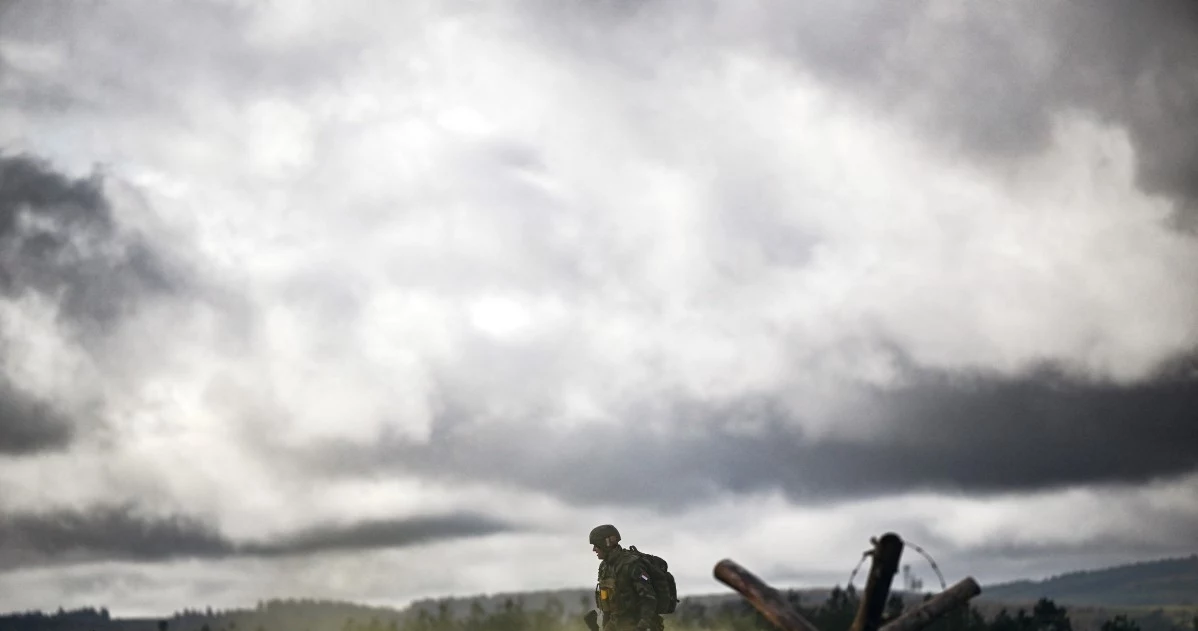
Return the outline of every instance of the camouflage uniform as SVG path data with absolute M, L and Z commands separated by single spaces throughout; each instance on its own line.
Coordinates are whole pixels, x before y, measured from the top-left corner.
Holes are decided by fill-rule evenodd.
M 596 589 L 596 603 L 602 615 L 602 631 L 664 631 L 664 622 L 662 616 L 656 613 L 656 596 L 650 581 L 649 574 L 644 561 L 628 550 L 615 546 L 609 550 L 606 557 L 601 561 L 598 573 L 599 582 Z

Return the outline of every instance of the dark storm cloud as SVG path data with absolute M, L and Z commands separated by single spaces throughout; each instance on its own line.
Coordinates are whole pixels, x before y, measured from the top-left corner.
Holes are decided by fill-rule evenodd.
M 76 179 L 65 176 L 46 163 L 27 156 L 0 155 L 0 299 L 17 300 L 34 295 L 57 305 L 57 319 L 85 345 L 89 339 L 102 335 L 132 311 L 145 297 L 169 295 L 179 291 L 182 275 L 142 237 L 122 231 L 96 177 Z M 26 393 L 0 375 L 0 454 L 26 453 L 65 445 L 73 435 L 73 425 L 48 403 Z M 7 335 L 21 335 L 14 331 L 0 331 Z
M 843 422 L 856 424 L 866 421 L 877 428 L 869 438 L 809 439 L 772 396 L 745 399 L 722 407 L 693 402 L 674 403 L 661 411 L 629 409 L 627 429 L 568 433 L 542 424 L 476 425 L 461 418 L 445 420 L 427 444 L 385 442 L 376 448 L 329 447 L 312 456 L 319 467 L 345 475 L 379 468 L 393 468 L 446 479 L 488 480 L 549 492 L 576 504 L 602 501 L 670 507 L 697 504 L 721 494 L 779 489 L 799 501 L 827 502 L 916 490 L 937 490 L 975 494 L 1046 490 L 1073 485 L 1136 484 L 1198 470 L 1198 379 L 1186 374 L 1131 386 L 1076 382 L 1042 373 L 1016 378 L 972 377 L 917 373 L 910 384 L 898 390 L 866 392 Z M 640 421 L 675 428 L 669 432 L 637 431 Z
M 255 542 L 234 541 L 204 522 L 188 517 L 154 517 L 141 514 L 128 505 L 96 508 L 82 511 L 62 510 L 50 512 L 0 515 L 0 569 L 105 560 L 147 562 L 187 558 L 278 557 L 310 554 L 331 551 L 365 550 L 404 547 L 442 540 L 483 536 L 511 530 L 514 526 L 483 516 L 465 513 L 390 519 L 314 527 L 275 539 Z
M 777 50 L 797 62 L 803 70 L 866 99 L 883 117 L 900 116 L 922 127 L 930 139 L 988 160 L 1017 159 L 1048 145 L 1054 117 L 1075 110 L 1127 128 L 1137 152 L 1139 182 L 1144 190 L 1174 197 L 1187 207 L 1198 210 L 1198 37 L 1198 4 L 1188 0 L 1021 3 L 880 3 L 861 0 L 833 5 L 771 5 L 767 29 Z
M 49 404 L 21 391 L 4 378 L 0 376 L 0 455 L 15 455 L 30 454 L 66 446 L 74 435 L 73 425 Z
M 79 511 L 64 510 L 41 513 L 0 515 L 0 566 L 8 568 L 59 562 L 107 560 L 142 561 L 186 557 L 216 557 L 230 554 L 233 546 L 216 531 L 196 520 L 183 517 L 157 518 L 140 515 L 131 506 L 118 506 Z
M 454 514 L 443 516 L 428 516 L 405 519 L 370 521 L 341 526 L 319 526 L 305 530 L 297 534 L 266 543 L 247 544 L 237 549 L 240 554 L 267 556 L 286 556 L 336 550 L 362 550 L 411 546 L 440 540 L 490 535 L 511 530 L 508 524 L 484 516 L 469 514 Z
M 165 259 L 138 235 L 125 233 L 116 222 L 102 190 L 100 177 L 73 179 L 55 171 L 49 164 L 26 156 L 0 156 L 0 294 L 14 298 L 30 292 L 59 300 L 61 318 L 82 329 L 109 326 L 133 309 L 143 295 L 175 291 L 178 280 Z

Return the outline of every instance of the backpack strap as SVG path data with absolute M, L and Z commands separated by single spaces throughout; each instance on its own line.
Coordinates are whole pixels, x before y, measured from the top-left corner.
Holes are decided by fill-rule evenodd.
M 612 569 L 613 573 L 619 572 L 631 564 L 639 562 L 644 562 L 643 554 L 633 548 L 626 548 L 625 551 L 629 553 L 623 556 L 620 560 L 612 564 Z

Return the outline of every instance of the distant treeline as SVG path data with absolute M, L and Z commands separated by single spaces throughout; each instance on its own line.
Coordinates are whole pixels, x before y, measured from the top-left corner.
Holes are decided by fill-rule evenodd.
M 111 618 L 106 610 L 92 608 L 51 613 L 31 612 L 0 617 L 0 631 L 501 631 L 586 631 L 577 613 L 578 602 L 569 607 L 555 596 L 548 599 L 538 608 L 527 608 L 518 596 L 494 606 L 483 606 L 483 600 L 473 601 L 464 611 L 445 602 L 411 611 L 369 607 L 340 602 L 308 600 L 279 600 L 260 603 L 255 609 L 227 611 L 182 611 L 165 620 Z M 1067 609 L 1044 597 L 1026 608 L 998 608 L 992 616 L 986 616 L 976 607 L 959 610 L 935 622 L 926 631 L 1088 631 L 1076 626 Z M 774 631 L 773 627 L 748 604 L 736 598 L 717 603 L 685 598 L 675 614 L 667 618 L 667 631 Z M 784 592 L 789 602 L 823 631 L 846 631 L 850 625 L 859 601 L 851 585 L 847 590 L 836 587 L 822 603 L 805 603 L 797 590 Z M 1118 614 L 1086 627 L 1098 631 L 1198 631 L 1198 617 L 1182 622 L 1160 610 L 1133 614 Z M 887 603 L 886 619 L 897 617 L 911 604 L 894 594 Z

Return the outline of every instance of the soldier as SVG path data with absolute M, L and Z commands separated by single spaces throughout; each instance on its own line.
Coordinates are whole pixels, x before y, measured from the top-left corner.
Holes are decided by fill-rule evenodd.
M 657 612 L 657 600 L 650 578 L 649 570 L 642 559 L 619 545 L 620 533 L 613 525 L 603 524 L 590 531 L 589 540 L 595 553 L 600 560 L 595 597 L 596 604 L 602 615 L 602 631 L 664 631 L 664 620 Z

